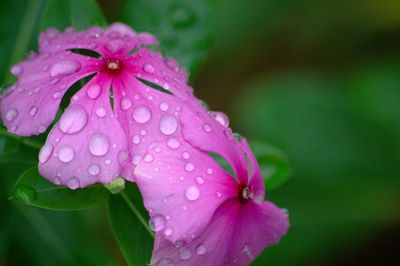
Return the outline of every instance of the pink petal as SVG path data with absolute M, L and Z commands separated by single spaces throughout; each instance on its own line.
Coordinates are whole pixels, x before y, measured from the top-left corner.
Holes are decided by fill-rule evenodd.
M 135 169 L 136 182 L 142 194 L 145 206 L 149 211 L 157 232 L 161 233 L 168 239 L 172 241 L 183 240 L 190 241 L 202 232 L 216 209 L 225 200 L 236 196 L 237 183 L 210 157 L 206 154 L 193 148 L 178 136 L 172 136 L 167 141 L 151 145 L 143 159 Z
M 220 266 L 227 265 L 248 265 L 267 247 L 277 243 L 286 232 L 288 228 L 288 221 L 286 213 L 269 202 L 261 204 L 250 202 L 243 204 L 235 200 L 231 200 L 224 203 L 217 211 L 203 233 L 189 244 L 184 242 L 180 242 L 172 243 L 164 238 L 162 234 L 156 234 L 156 240 L 153 251 L 152 264 L 157 266 L 164 265 L 176 265 L 174 266 L 187 265 L 195 266 L 210 265 Z
M 90 74 L 94 73 L 97 69 L 97 59 L 87 59 L 86 57 L 68 52 L 61 52 L 54 55 L 46 54 L 33 55 L 28 59 L 13 67 L 12 72 L 18 77 L 18 81 L 1 99 L 1 116 L 4 123 L 10 132 L 23 136 L 36 135 L 44 132 L 53 120 L 57 112 L 61 100 L 67 89 L 77 81 Z
M 239 147 L 238 142 L 233 135 L 231 129 L 214 118 L 216 114 L 207 112 L 201 104 L 192 102 L 192 105 L 185 105 L 182 111 L 182 115 L 181 119 L 182 125 L 182 132 L 185 140 L 195 147 L 207 152 L 215 153 L 225 158 L 230 164 L 234 170 L 240 182 L 247 183 L 248 179 L 247 166 L 247 161 L 245 155 Z
M 151 35 L 147 33 L 136 33 L 126 25 L 119 23 L 111 25 L 108 29 L 104 29 L 97 27 L 92 27 L 87 30 L 78 32 L 71 28 L 66 29 L 65 33 L 61 33 L 57 30 L 53 28 L 49 29 L 41 34 L 39 40 L 40 48 L 40 52 L 56 52 L 71 49 L 86 49 L 95 51 L 104 56 L 108 56 L 116 53 L 123 54 L 135 49 L 148 45 L 157 44 L 157 40 Z
M 66 110 L 59 121 L 49 134 L 48 138 L 39 155 L 39 172 L 50 181 L 58 185 L 65 185 L 72 189 L 86 186 L 97 182 L 106 183 L 110 182 L 121 174 L 122 169 L 128 158 L 128 150 L 126 137 L 118 121 L 115 116 L 111 107 L 109 93 L 111 80 L 107 76 L 99 74 L 89 82 L 72 98 L 70 106 Z
M 115 89 L 115 100 L 114 109 L 117 115 L 121 125 L 129 139 L 129 151 L 131 155 L 132 163 L 125 168 L 124 175 L 128 180 L 134 180 L 131 169 L 143 158 L 148 148 L 152 143 L 157 142 L 165 141 L 169 138 L 180 135 L 180 130 L 179 119 L 182 109 L 181 104 L 184 102 L 176 96 L 161 92 L 144 84 L 129 74 L 126 74 L 113 82 L 113 86 Z M 171 88 L 171 91 L 177 92 L 178 88 Z

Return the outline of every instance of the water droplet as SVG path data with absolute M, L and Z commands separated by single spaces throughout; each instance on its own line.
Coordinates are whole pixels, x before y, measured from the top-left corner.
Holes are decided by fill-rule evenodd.
M 179 67 L 175 59 L 171 58 L 169 58 L 165 60 L 165 63 L 169 69 L 175 72 L 178 72 L 179 71 Z
M 166 221 L 165 217 L 161 214 L 155 214 L 151 219 L 149 223 L 152 230 L 156 232 L 162 231 L 165 227 L 166 223 Z
M 94 99 L 95 99 L 100 95 L 101 89 L 100 85 L 96 84 L 91 84 L 87 90 L 87 94 L 89 98 Z
M 11 73 L 16 76 L 19 76 L 23 71 L 22 67 L 20 66 L 13 66 L 11 69 Z
M 41 149 L 39 153 L 39 160 L 41 163 L 45 163 L 50 157 L 50 156 L 53 151 L 53 145 L 49 143 L 46 143 Z
M 216 196 L 219 198 L 223 197 L 221 196 L 223 195 L 219 192 L 216 192 Z
M 135 134 L 132 138 L 133 143 L 135 144 L 139 144 L 140 142 L 140 136 L 137 134 Z
M 178 123 L 175 117 L 171 115 L 167 115 L 167 116 L 162 117 L 160 123 L 160 129 L 162 133 L 166 135 L 170 135 L 174 133 L 177 129 L 178 125 Z
M 123 98 L 121 102 L 121 108 L 122 110 L 126 110 L 130 108 L 132 106 L 132 102 L 131 100 L 127 98 Z
M 207 174 L 211 175 L 212 173 L 213 175 L 213 169 L 209 168 L 206 170 Z
M 18 111 L 16 109 L 12 108 L 8 110 L 6 114 L 6 120 L 9 121 L 13 121 L 18 115 Z
M 162 102 L 164 103 L 161 103 L 159 107 L 161 109 L 159 110 L 166 111 L 167 111 L 169 107 L 168 103 Z
M 62 185 L 62 181 L 60 177 L 55 177 L 53 181 L 54 183 L 54 184 L 58 185 Z
M 144 157 L 144 161 L 147 163 L 151 163 L 154 159 L 154 157 L 150 154 L 146 154 Z
M 206 253 L 207 248 L 204 244 L 200 244 L 196 247 L 196 251 L 198 255 L 202 255 Z
M 34 107 L 31 107 L 29 115 L 30 114 L 32 116 L 33 116 L 37 113 L 38 109 L 36 106 L 32 106 Z
M 174 265 L 173 261 L 167 258 L 163 258 L 161 259 L 157 262 L 156 266 L 174 266 Z
M 146 64 L 143 66 L 143 70 L 146 72 L 151 74 L 154 73 L 155 69 L 154 68 L 151 64 Z
M 110 159 L 106 159 L 105 162 L 106 165 L 110 165 L 112 162 L 112 160 Z
M 61 131 L 67 134 L 73 134 L 78 132 L 82 130 L 86 125 L 88 117 L 87 113 L 83 107 L 79 105 L 71 105 L 71 106 L 67 108 L 67 109 L 62 116 L 59 123 L 59 127 Z
M 79 180 L 76 178 L 74 177 L 72 178 L 67 181 L 67 185 L 70 189 L 74 190 L 78 188 L 79 188 L 80 184 Z
M 60 92 L 56 92 L 51 96 L 55 99 L 59 99 L 61 95 L 61 93 Z
M 109 142 L 107 136 L 106 136 L 103 134 L 99 133 L 95 133 L 91 138 L 89 144 L 89 150 L 92 155 L 97 156 L 101 156 L 106 155 L 109 149 Z
M 182 153 L 182 157 L 185 159 L 189 159 L 190 157 L 190 156 L 189 152 L 186 151 Z
M 106 113 L 106 111 L 104 107 L 98 107 L 96 110 L 96 115 L 101 118 L 105 117 Z
M 254 257 L 250 248 L 246 243 L 245 246 L 244 244 L 241 250 L 242 252 L 246 253 L 246 254 L 250 259 L 254 259 Z
M 200 193 L 199 189 L 195 186 L 189 186 L 185 191 L 185 195 L 188 200 L 193 201 L 197 200 L 199 198 L 200 194 Z
M 75 153 L 73 149 L 72 148 L 68 146 L 63 146 L 58 152 L 58 159 L 62 162 L 67 163 L 71 161 L 74 157 Z
M 200 184 L 204 184 L 205 181 L 204 181 L 203 177 L 200 176 L 196 176 L 195 179 L 196 183 L 202 185 Z
M 50 74 L 53 77 L 59 76 L 72 74 L 78 71 L 81 67 L 81 65 L 77 62 L 69 59 L 65 59 L 58 62 L 51 67 Z
M 203 130 L 207 133 L 211 132 L 212 129 L 211 128 L 209 124 L 205 123 L 203 126 Z
M 185 170 L 189 172 L 190 172 L 194 170 L 194 166 L 193 163 L 189 163 L 191 162 L 185 164 Z
M 171 236 L 173 232 L 174 231 L 170 228 L 166 228 L 164 234 L 167 236 Z
M 172 149 L 178 149 L 180 145 L 180 142 L 175 138 L 170 138 L 169 140 L 168 138 L 167 145 L 168 147 Z
M 118 159 L 119 163 L 123 164 L 128 158 L 129 156 L 128 151 L 124 150 L 122 151 L 120 151 L 118 155 Z
M 227 115 L 225 113 L 221 112 L 209 112 L 212 117 L 220 124 L 225 127 L 228 127 L 229 125 L 229 119 Z
M 21 201 L 25 203 L 32 203 L 36 198 L 36 191 L 32 188 L 28 186 L 24 185 L 17 185 L 12 194 L 13 198 L 19 201 Z
M 87 170 L 90 175 L 95 176 L 99 174 L 101 169 L 99 165 L 97 164 L 91 164 L 88 168 Z
M 38 132 L 40 133 L 44 133 L 46 131 L 47 127 L 44 125 L 42 124 L 38 126 Z
M 150 109 L 145 106 L 137 106 L 134 111 L 133 114 L 133 119 L 137 122 L 141 124 L 143 124 L 147 122 L 151 119 L 151 113 Z
M 180 249 L 179 247 L 179 256 L 182 260 L 186 260 L 190 259 L 191 256 L 191 252 L 189 248 L 185 247 L 181 247 Z

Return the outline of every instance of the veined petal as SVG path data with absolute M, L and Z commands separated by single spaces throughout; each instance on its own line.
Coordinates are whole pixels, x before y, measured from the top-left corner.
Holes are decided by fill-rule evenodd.
M 219 205 L 228 199 L 237 196 L 237 182 L 230 176 L 208 155 L 190 146 L 181 138 L 174 136 L 163 142 L 154 144 L 145 155 L 143 159 L 135 169 L 136 182 L 142 194 L 145 206 L 149 211 L 155 226 L 155 231 L 162 233 L 164 237 L 173 242 L 178 241 L 190 241 L 201 234 Z
M 105 76 L 100 74 L 91 80 L 72 98 L 70 106 L 66 110 L 59 121 L 51 131 L 45 144 L 41 150 L 39 156 L 39 172 L 50 181 L 58 185 L 62 184 L 74 189 L 92 184 L 97 182 L 106 183 L 110 182 L 121 174 L 122 169 L 128 158 L 128 149 L 126 137 L 113 112 L 110 101 L 110 85 L 111 81 Z
M 97 59 L 87 58 L 83 56 L 64 51 L 54 55 L 46 54 L 33 55 L 28 59 L 13 67 L 12 71 L 18 78 L 17 82 L 1 99 L 1 116 L 4 123 L 9 131 L 18 135 L 25 136 L 36 135 L 44 132 L 53 120 L 57 112 L 61 100 L 65 92 L 78 80 L 97 71 Z
M 173 243 L 169 241 L 161 234 L 156 234 L 156 239 L 153 251 L 152 264 L 157 266 L 166 265 L 172 265 L 179 266 L 188 265 L 193 266 L 212 265 L 216 266 L 233 265 L 243 266 L 248 265 L 267 247 L 277 243 L 286 232 L 288 228 L 288 221 L 286 213 L 268 201 L 261 204 L 250 202 L 243 205 L 235 200 L 226 201 L 226 202 L 218 209 L 203 233 L 200 236 L 189 243 L 182 242 L 178 243 Z

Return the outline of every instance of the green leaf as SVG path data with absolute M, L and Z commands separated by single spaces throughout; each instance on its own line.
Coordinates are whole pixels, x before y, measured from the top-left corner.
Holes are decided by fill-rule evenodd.
M 283 152 L 277 148 L 265 143 L 258 141 L 250 141 L 250 145 L 255 156 L 259 164 L 263 174 L 264 182 L 266 186 L 267 192 L 277 188 L 286 182 L 289 177 L 291 173 L 291 168 L 289 162 L 287 158 Z
M 71 210 L 79 210 L 93 205 L 107 198 L 108 192 L 102 185 L 97 184 L 84 188 L 76 190 L 71 190 L 62 186 L 56 186 L 49 182 L 39 174 L 37 168 L 31 168 L 23 173 L 17 181 L 12 194 L 12 199 L 22 202 L 28 205 L 34 206 L 47 209 L 64 211 Z
M 124 191 L 116 195 L 110 196 L 108 206 L 109 216 L 113 232 L 126 259 L 130 265 L 140 266 L 149 264 L 152 252 L 153 238 L 153 234 L 148 224 L 149 217 L 141 202 L 143 202 L 139 191 L 135 185 L 129 184 Z
M 45 14 L 42 20 L 41 25 L 41 29 L 45 29 L 51 27 L 55 27 L 63 31 L 66 27 L 72 27 L 78 30 L 81 30 L 95 25 L 102 26 L 107 25 L 106 21 L 103 15 L 101 10 L 97 4 L 95 0 L 52 0 L 48 6 Z
M 162 52 L 167 56 L 171 56 L 177 59 L 180 64 L 189 70 L 192 74 L 197 71 L 207 52 L 212 42 L 213 36 L 212 21 L 214 10 L 214 0 L 202 0 L 194 1 L 174 0 L 172 1 L 158 0 L 149 1 L 145 0 L 128 0 L 123 12 L 123 21 L 138 31 L 146 31 L 155 35 L 159 41 Z

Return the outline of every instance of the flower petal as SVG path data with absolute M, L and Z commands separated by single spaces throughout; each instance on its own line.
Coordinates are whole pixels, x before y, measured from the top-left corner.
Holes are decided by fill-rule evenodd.
M 182 132 L 185 140 L 195 147 L 207 152 L 215 153 L 225 158 L 230 164 L 234 170 L 240 182 L 247 183 L 248 178 L 247 167 L 247 161 L 245 155 L 239 147 L 238 142 L 232 133 L 232 130 L 228 127 L 226 123 L 221 123 L 215 116 L 213 112 L 209 112 L 199 103 L 192 102 L 192 105 L 186 105 L 183 107 L 181 120 L 182 124 Z
M 51 53 L 73 49 L 86 49 L 95 51 L 104 56 L 117 53 L 123 54 L 135 49 L 148 45 L 157 44 L 157 40 L 150 34 L 146 33 L 136 33 L 127 26 L 121 23 L 112 24 L 107 30 L 97 27 L 88 28 L 88 30 L 76 32 L 71 28 L 66 29 L 65 33 L 60 33 L 57 29 L 51 28 L 41 34 L 39 40 L 40 52 L 51 52 Z
M 50 181 L 58 185 L 66 185 L 72 189 L 89 185 L 97 182 L 108 183 L 120 175 L 123 167 L 128 157 L 127 140 L 125 135 L 118 121 L 115 117 L 111 108 L 109 92 L 111 80 L 107 76 L 99 74 L 90 81 L 72 98 L 70 106 L 66 110 L 59 121 L 50 133 L 46 142 L 39 155 L 39 172 Z
M 181 138 L 174 136 L 164 142 L 152 144 L 147 153 L 135 169 L 136 182 L 142 194 L 145 206 L 149 211 L 155 226 L 155 231 L 162 232 L 166 238 L 172 241 L 183 240 L 189 241 L 199 235 L 204 229 L 214 212 L 223 201 L 236 196 L 237 182 L 231 177 L 208 155 L 191 147 Z
M 61 52 L 53 55 L 47 54 L 31 55 L 30 58 L 17 65 L 12 68 L 12 72 L 18 77 L 18 81 L 1 99 L 1 116 L 4 123 L 10 132 L 23 136 L 36 135 L 44 132 L 53 120 L 57 112 L 61 100 L 65 92 L 77 81 L 88 75 L 94 73 L 97 69 L 97 60 L 68 52 Z
M 177 266 L 184 265 L 198 266 L 203 265 L 213 265 L 217 266 L 230 265 L 248 265 L 267 247 L 277 243 L 286 232 L 288 228 L 288 221 L 286 213 L 269 202 L 261 204 L 250 202 L 243 204 L 234 200 L 231 200 L 224 203 L 217 211 L 203 233 L 189 244 L 182 242 L 174 244 L 167 240 L 160 234 L 156 234 L 156 239 L 153 251 L 152 264 L 157 266 L 166 265 L 173 265 Z

